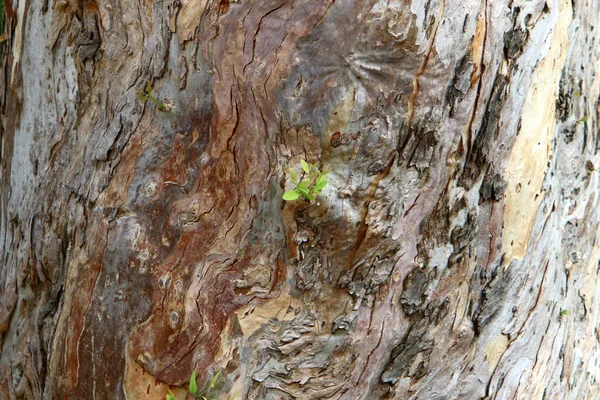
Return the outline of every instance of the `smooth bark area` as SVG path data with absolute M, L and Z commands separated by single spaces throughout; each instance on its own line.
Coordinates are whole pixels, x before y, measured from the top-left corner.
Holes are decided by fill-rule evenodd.
M 594 0 L 323 0 L 319 1 L 251 0 L 4 0 L 0 90 L 1 134 L 0 229 L 0 395 L 12 399 L 163 399 L 170 388 L 182 399 L 191 371 L 197 370 L 201 386 L 220 370 L 219 399 L 596 399 L 600 394 L 600 250 L 599 221 L 600 3 Z M 293 188 L 288 167 L 300 172 L 301 159 L 330 170 L 329 183 L 315 202 L 281 200 L 283 192 Z M 168 109 L 135 97 L 151 81 L 152 95 Z

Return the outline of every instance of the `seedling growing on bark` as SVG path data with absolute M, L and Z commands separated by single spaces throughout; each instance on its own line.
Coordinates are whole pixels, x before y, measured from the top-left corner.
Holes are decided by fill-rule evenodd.
M 295 171 L 291 168 L 288 169 L 292 182 L 295 184 L 295 189 L 287 191 L 283 194 L 283 199 L 287 201 L 293 201 L 298 199 L 302 196 L 307 201 L 313 201 L 321 192 L 327 184 L 327 178 L 328 172 L 320 170 L 316 164 L 308 164 L 305 160 L 301 160 L 301 165 L 303 172 L 302 176 L 299 179 Z
M 136 88 L 137 92 L 137 98 L 145 102 L 146 101 L 151 101 L 158 107 L 159 111 L 167 111 L 167 108 L 164 103 L 160 101 L 151 94 L 153 88 L 150 82 L 148 82 L 144 90 L 142 90 L 138 88 Z
M 206 390 L 202 392 L 199 392 L 198 389 L 196 371 L 193 371 L 191 375 L 188 387 L 188 392 L 195 398 L 201 400 L 214 400 L 213 398 L 207 397 L 209 392 L 214 389 L 220 375 L 221 371 L 220 369 L 210 381 Z M 166 400 L 178 400 L 170 390 L 166 396 Z

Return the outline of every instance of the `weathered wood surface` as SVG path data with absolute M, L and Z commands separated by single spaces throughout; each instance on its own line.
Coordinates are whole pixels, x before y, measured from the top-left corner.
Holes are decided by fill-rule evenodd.
M 2 75 L 0 79 L 1 149 L 0 392 L 5 399 L 159 399 L 198 370 L 202 382 L 222 368 L 222 398 L 253 399 L 514 399 L 596 399 L 600 395 L 599 270 L 599 177 L 600 5 L 596 0 L 260 1 L 243 0 L 57 1 L 4 0 L 7 37 L 2 44 Z M 281 201 L 288 166 L 297 166 L 302 158 L 331 170 L 329 186 L 316 204 Z M 151 80 L 155 96 L 171 106 L 166 113 L 134 96 Z

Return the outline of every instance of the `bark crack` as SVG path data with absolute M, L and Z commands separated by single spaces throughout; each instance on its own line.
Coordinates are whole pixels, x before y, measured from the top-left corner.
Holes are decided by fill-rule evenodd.
M 354 383 L 357 383 L 361 381 L 364 374 L 369 366 L 369 363 L 372 356 L 374 352 L 378 349 L 382 342 L 383 334 L 383 333 L 387 319 L 387 315 L 385 316 L 383 320 L 380 331 L 378 332 L 380 333 L 378 341 L 374 348 L 370 351 L 363 368 L 360 374 L 358 380 Z
M 252 64 L 255 58 L 256 44 L 256 40 L 262 26 L 263 20 L 271 14 L 282 8 L 282 7 L 286 5 L 286 1 L 282 3 L 269 11 L 264 15 L 260 18 L 257 28 L 253 36 L 252 52 L 252 56 L 250 61 L 243 67 L 243 73 L 245 74 L 247 67 L 251 64 Z
M 464 145 L 468 154 L 473 145 L 473 124 L 481 95 L 483 80 L 483 76 L 485 65 L 483 64 L 485 56 L 488 33 L 488 18 L 487 16 L 488 0 L 484 0 L 484 21 L 483 26 L 484 32 L 484 36 L 480 58 L 478 61 L 478 78 L 478 85 L 472 110 L 469 116 L 467 133 L 469 137 L 463 138 Z

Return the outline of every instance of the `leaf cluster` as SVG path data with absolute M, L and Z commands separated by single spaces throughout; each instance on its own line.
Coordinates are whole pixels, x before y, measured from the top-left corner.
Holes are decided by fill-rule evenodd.
M 215 388 L 217 382 L 221 373 L 220 369 L 210 381 L 206 390 L 201 392 L 198 391 L 197 378 L 196 371 L 193 371 L 190 378 L 188 389 L 188 391 L 194 398 L 202 400 L 215 400 L 212 398 L 208 397 L 208 393 Z M 177 400 L 174 394 L 170 391 L 166 396 L 166 400 Z
M 287 201 L 293 201 L 298 199 L 302 196 L 307 201 L 313 201 L 318 196 L 328 183 L 327 178 L 328 172 L 320 170 L 317 164 L 308 164 L 305 160 L 301 160 L 301 165 L 303 172 L 300 178 L 292 168 L 289 168 L 288 171 L 292 181 L 295 185 L 295 189 L 287 191 L 283 194 L 283 199 Z
M 151 93 L 153 88 L 152 87 L 152 83 L 148 82 L 144 90 L 142 90 L 138 88 L 136 88 L 137 93 L 136 97 L 141 100 L 144 101 L 151 101 L 157 106 L 160 111 L 166 111 L 167 109 L 164 103 L 159 100 L 152 95 Z

